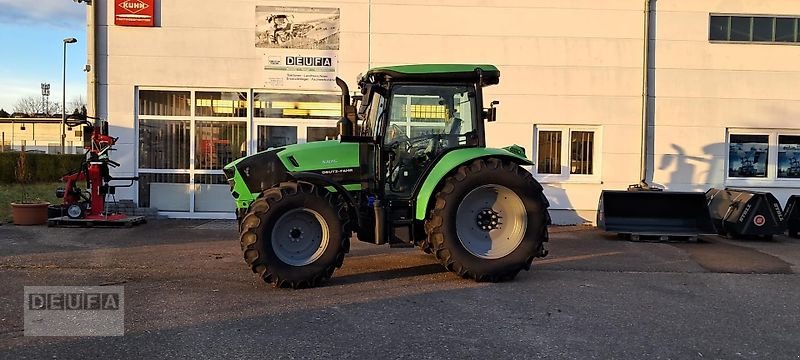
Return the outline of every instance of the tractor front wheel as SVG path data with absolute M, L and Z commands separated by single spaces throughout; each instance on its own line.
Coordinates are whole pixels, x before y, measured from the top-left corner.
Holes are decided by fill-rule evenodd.
M 267 190 L 251 205 L 250 210 L 242 219 L 240 240 L 245 260 L 254 272 L 258 273 L 264 281 L 278 287 L 302 288 L 318 286 L 329 279 L 336 268 L 342 265 L 345 254 L 349 248 L 349 216 L 341 204 L 338 196 L 307 182 L 287 182 Z
M 547 211 L 541 188 L 527 171 L 515 164 L 494 158 L 476 160 L 470 164 L 459 167 L 455 173 L 445 179 L 435 198 L 435 203 L 426 227 L 429 241 L 437 258 L 447 269 L 467 278 L 483 281 L 501 281 L 513 279 L 521 269 L 528 270 L 534 258 L 544 254 L 542 242 L 547 238 Z

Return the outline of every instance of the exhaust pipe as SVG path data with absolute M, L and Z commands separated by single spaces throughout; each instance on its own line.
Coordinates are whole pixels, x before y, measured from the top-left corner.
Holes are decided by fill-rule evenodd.
M 345 81 L 338 77 L 335 78 L 336 84 L 340 87 L 342 95 L 341 98 L 341 108 L 342 118 L 338 121 L 337 126 L 338 131 L 340 138 L 346 136 L 354 136 L 354 124 L 352 120 L 347 117 L 347 109 L 350 104 L 350 97 L 349 88 Z

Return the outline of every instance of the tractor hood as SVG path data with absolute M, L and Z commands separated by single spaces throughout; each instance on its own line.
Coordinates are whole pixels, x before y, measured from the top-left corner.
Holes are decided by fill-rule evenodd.
M 359 160 L 359 145 L 355 143 L 342 143 L 337 140 L 331 140 L 301 144 L 290 145 L 261 152 L 234 161 L 224 167 L 224 171 L 234 191 L 241 195 L 245 187 L 250 194 L 257 194 L 280 183 L 291 179 L 289 173 L 300 172 L 312 172 L 328 176 L 337 181 L 341 181 L 351 173 L 356 174 L 361 166 Z
M 337 140 L 330 140 L 301 144 L 291 145 L 285 147 L 279 151 L 278 156 L 290 172 L 304 171 L 321 172 L 325 170 L 348 168 L 360 168 L 359 155 L 359 143 L 342 143 Z

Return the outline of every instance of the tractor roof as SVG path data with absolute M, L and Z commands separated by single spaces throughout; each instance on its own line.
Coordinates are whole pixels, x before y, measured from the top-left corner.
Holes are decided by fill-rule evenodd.
M 452 81 L 463 81 L 478 82 L 478 76 L 477 69 L 481 70 L 483 78 L 483 86 L 499 84 L 500 71 L 493 65 L 479 64 L 418 64 L 416 65 L 405 65 L 382 67 L 370 69 L 361 81 L 365 81 L 373 76 L 379 81 L 383 81 L 387 76 L 392 81 L 418 81 L 422 82 L 439 81 L 449 82 Z

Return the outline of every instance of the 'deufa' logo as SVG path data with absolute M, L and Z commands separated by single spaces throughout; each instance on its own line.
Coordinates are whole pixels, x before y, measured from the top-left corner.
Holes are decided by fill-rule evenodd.
M 287 56 L 285 59 L 287 66 L 294 66 L 317 67 L 331 67 L 333 62 L 331 57 L 315 57 L 293 56 Z

